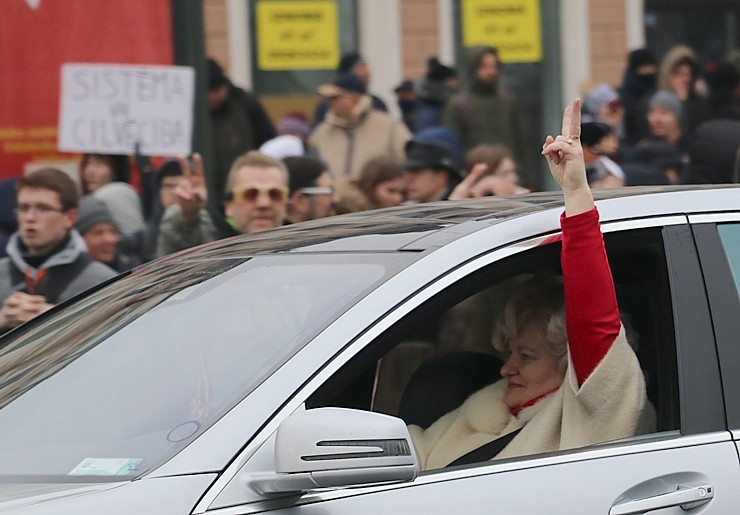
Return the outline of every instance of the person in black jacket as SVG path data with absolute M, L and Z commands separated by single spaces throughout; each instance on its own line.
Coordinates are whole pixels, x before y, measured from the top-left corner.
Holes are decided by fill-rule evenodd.
M 209 193 L 216 204 L 223 201 L 227 175 L 234 160 L 245 152 L 259 148 L 262 144 L 276 136 L 275 128 L 262 105 L 253 95 L 234 85 L 226 75 L 220 65 L 215 60 L 208 58 L 208 98 L 212 135 L 214 191 Z

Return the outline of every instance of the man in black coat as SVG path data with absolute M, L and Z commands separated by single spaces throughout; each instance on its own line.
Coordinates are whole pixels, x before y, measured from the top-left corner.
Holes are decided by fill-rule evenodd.
M 258 149 L 262 144 L 276 136 L 275 128 L 262 105 L 253 95 L 234 85 L 226 75 L 220 65 L 214 59 L 208 59 L 208 100 L 212 133 L 214 190 L 210 193 L 215 203 L 223 202 L 227 175 L 232 164 L 237 157 L 250 150 Z

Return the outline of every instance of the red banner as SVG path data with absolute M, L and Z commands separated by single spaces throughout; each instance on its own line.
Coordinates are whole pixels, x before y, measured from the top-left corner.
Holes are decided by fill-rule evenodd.
M 30 163 L 69 161 L 77 157 L 57 152 L 61 64 L 66 63 L 173 64 L 173 49 L 171 0 L 1 0 L 0 5 L 0 178 L 22 175 L 25 167 Z

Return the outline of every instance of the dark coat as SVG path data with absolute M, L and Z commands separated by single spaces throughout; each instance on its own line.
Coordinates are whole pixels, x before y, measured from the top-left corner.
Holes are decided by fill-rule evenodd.
M 210 116 L 212 135 L 214 191 L 210 193 L 215 203 L 223 200 L 227 176 L 231 165 L 237 157 L 250 150 L 257 149 L 265 142 L 275 137 L 276 133 L 274 126 L 263 107 L 255 97 L 240 88 L 230 84 L 229 94 L 225 102 L 217 109 L 211 111 Z

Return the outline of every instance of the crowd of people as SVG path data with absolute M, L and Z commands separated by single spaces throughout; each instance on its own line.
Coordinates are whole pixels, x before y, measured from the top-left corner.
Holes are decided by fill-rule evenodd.
M 501 86 L 499 54 L 494 47 L 478 46 L 466 50 L 466 81 L 461 81 L 457 70 L 430 56 L 424 76 L 418 82 L 404 81 L 395 89 L 401 119 L 389 114 L 387 105 L 369 90 L 372 70 L 357 52 L 343 55 L 334 79 L 318 88 L 319 99 L 314 113 L 288 112 L 275 125 L 256 96 L 234 85 L 217 61 L 208 59 L 208 102 L 213 143 L 211 168 L 207 171 L 199 154 L 164 162 L 158 169 L 142 172 L 137 189 L 132 185 L 130 156 L 84 154 L 79 166 L 79 184 L 62 171 L 47 168 L 0 183 L 0 258 L 0 332 L 13 328 L 92 285 L 149 260 L 217 239 L 340 214 L 403 204 L 494 195 L 510 195 L 528 192 L 532 185 L 520 184 L 519 168 L 532 157 L 524 147 L 517 97 Z M 646 48 L 631 51 L 621 85 L 600 84 L 584 92 L 580 138 L 590 188 L 603 188 L 628 185 L 737 182 L 740 171 L 740 51 L 717 63 L 700 63 L 693 49 L 678 45 L 658 61 Z

